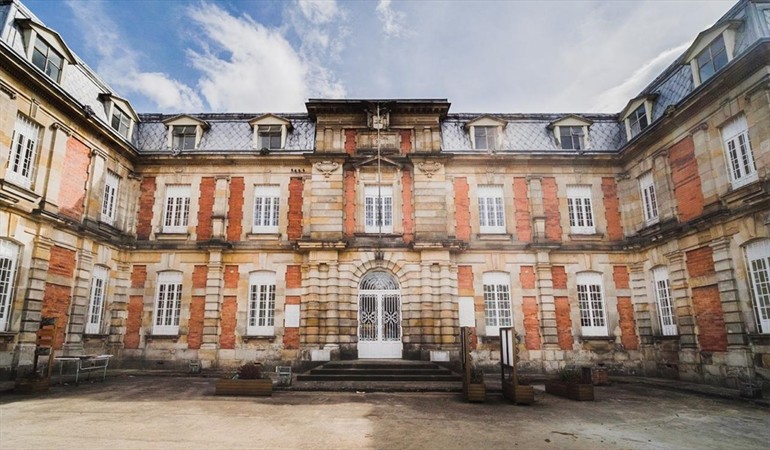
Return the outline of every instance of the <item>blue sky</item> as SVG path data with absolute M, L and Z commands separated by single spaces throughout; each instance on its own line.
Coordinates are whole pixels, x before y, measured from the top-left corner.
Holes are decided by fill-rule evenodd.
M 307 98 L 449 98 L 454 112 L 616 112 L 685 49 L 698 33 L 712 24 L 735 3 L 731 1 L 541 1 L 537 2 L 473 1 L 377 1 L 289 0 L 285 1 L 69 0 L 22 0 L 46 25 L 59 31 L 70 47 L 140 112 L 302 112 Z

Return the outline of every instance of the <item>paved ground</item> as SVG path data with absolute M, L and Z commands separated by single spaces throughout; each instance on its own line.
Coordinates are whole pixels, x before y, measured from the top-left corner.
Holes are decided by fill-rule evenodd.
M 270 398 L 225 398 L 213 396 L 215 380 L 202 378 L 120 376 L 101 383 L 54 387 L 49 394 L 33 397 L 4 394 L 0 397 L 0 448 L 104 448 L 121 449 L 144 448 L 436 448 L 692 448 L 766 448 L 770 438 L 770 410 L 750 404 L 657 389 L 646 385 L 626 384 L 597 388 L 595 403 L 578 403 L 537 392 L 537 403 L 530 407 L 509 405 L 498 395 L 491 395 L 485 404 L 466 404 L 457 393 L 377 393 L 277 392 Z

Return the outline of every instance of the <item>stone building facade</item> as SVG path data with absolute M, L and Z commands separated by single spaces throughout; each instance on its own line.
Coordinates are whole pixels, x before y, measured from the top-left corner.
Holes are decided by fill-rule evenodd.
M 58 317 L 57 351 L 66 354 L 111 353 L 122 367 L 183 367 L 194 359 L 207 368 L 228 368 L 249 360 L 296 365 L 329 359 L 380 358 L 458 360 L 460 326 L 474 327 L 474 356 L 482 365 L 497 363 L 500 327 L 513 326 L 521 337 L 521 364 L 530 371 L 551 372 L 567 364 L 605 365 L 615 372 L 670 377 L 733 385 L 746 378 L 770 379 L 770 3 L 741 0 L 618 114 L 454 114 L 445 99 L 397 100 L 308 100 L 306 112 L 293 114 L 139 114 L 69 50 L 63 40 L 17 1 L 0 1 L 0 371 L 9 378 L 31 365 L 40 316 Z

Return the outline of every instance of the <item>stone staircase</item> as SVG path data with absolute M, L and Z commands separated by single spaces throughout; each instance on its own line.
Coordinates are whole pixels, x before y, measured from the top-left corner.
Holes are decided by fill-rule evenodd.
M 330 361 L 305 373 L 297 375 L 296 380 L 298 385 L 314 386 L 332 388 L 336 386 L 343 388 L 353 386 L 365 386 L 367 390 L 399 390 L 386 388 L 404 387 L 410 390 L 431 390 L 422 388 L 436 387 L 442 390 L 455 390 L 450 389 L 461 385 L 461 376 L 448 369 L 431 362 L 402 360 L 355 360 L 353 361 Z

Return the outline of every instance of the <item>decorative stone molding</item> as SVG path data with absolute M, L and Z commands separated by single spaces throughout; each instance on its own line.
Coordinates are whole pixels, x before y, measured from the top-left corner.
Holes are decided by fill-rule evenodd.
M 322 173 L 325 178 L 329 178 L 333 172 L 335 172 L 339 167 L 339 163 L 331 161 L 323 161 L 315 164 L 315 168 Z
M 443 167 L 440 163 L 433 161 L 425 161 L 420 163 L 416 166 L 423 172 L 427 178 L 433 178 L 431 177 Z

